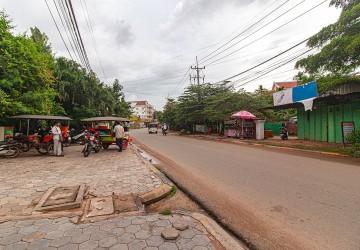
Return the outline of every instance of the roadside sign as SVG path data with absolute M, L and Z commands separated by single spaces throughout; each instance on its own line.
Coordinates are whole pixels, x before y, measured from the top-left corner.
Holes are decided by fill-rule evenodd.
M 342 127 L 343 142 L 344 146 L 345 144 L 349 144 L 350 142 L 346 139 L 347 135 L 353 132 L 355 128 L 354 123 L 355 122 L 343 122 L 341 123 Z

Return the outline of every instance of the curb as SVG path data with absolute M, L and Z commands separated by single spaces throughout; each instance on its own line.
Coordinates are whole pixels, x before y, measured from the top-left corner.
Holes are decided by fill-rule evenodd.
M 226 232 L 225 230 L 218 225 L 218 223 L 209 217 L 203 214 L 197 212 L 193 212 L 178 210 L 177 210 L 172 213 L 190 216 L 192 218 L 200 222 L 207 230 L 225 249 L 234 250 L 245 250 L 249 249 L 243 246 Z
M 200 222 L 206 229 L 225 249 L 230 250 L 245 250 L 249 249 L 244 246 L 245 245 L 240 243 L 220 226 L 216 221 L 205 215 L 197 212 L 178 210 L 176 210 L 172 213 L 186 215 Z M 174 186 L 176 185 L 171 181 L 161 172 L 156 168 L 147 160 L 139 154 L 140 148 L 135 145 L 131 144 L 132 148 L 135 153 L 164 183 Z
M 222 142 L 226 143 L 237 144 L 249 145 L 266 147 L 271 148 L 275 148 L 289 150 L 303 152 L 308 152 L 321 154 L 335 156 L 346 157 L 350 157 L 349 155 L 333 152 L 324 151 L 320 151 L 304 149 L 293 148 L 289 147 L 272 145 L 263 144 L 254 142 L 232 141 L 223 141 L 222 139 L 216 138 L 198 137 L 190 135 L 187 136 L 196 139 L 200 139 L 214 141 Z
M 162 182 L 171 186 L 175 186 L 176 185 L 161 172 L 156 168 L 152 164 L 139 154 L 139 151 L 142 151 L 134 144 L 132 143 L 130 144 L 132 149 L 135 153 L 150 169 L 160 178 Z

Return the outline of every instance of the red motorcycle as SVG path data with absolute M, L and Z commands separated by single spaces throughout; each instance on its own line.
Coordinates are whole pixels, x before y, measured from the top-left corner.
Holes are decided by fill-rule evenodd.
M 82 152 L 83 152 L 84 157 L 87 157 L 90 153 L 92 150 L 96 153 L 98 153 L 100 150 L 102 146 L 102 142 L 98 132 L 90 133 L 89 131 L 85 131 L 84 138 L 84 148 Z

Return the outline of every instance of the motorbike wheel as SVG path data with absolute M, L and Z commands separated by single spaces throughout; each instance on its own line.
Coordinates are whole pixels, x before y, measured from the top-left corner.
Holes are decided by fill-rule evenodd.
M 24 142 L 21 147 L 21 150 L 24 152 L 28 152 L 30 149 L 30 144 L 28 142 Z
M 110 145 L 108 144 L 103 143 L 102 145 L 103 149 L 108 149 Z
M 53 143 L 49 145 L 47 149 L 47 151 L 49 155 L 54 155 L 54 144 Z
M 84 147 L 83 153 L 84 157 L 85 157 L 89 156 L 90 152 L 90 148 L 88 144 L 85 144 L 85 149 Z
M 4 157 L 9 158 L 13 158 L 17 156 L 20 152 L 20 148 L 17 146 L 10 146 L 7 153 L 3 155 Z

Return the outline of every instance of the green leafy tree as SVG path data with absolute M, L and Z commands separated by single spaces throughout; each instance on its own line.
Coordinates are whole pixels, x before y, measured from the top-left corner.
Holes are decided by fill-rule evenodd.
M 176 118 L 177 106 L 178 103 L 174 100 L 176 99 L 168 98 L 166 103 L 164 107 L 163 116 L 161 122 L 164 122 L 168 124 L 173 128 L 171 129 L 178 128 L 178 124 L 176 124 L 175 119 Z
M 16 35 L 12 33 L 13 29 L 12 22 L 4 12 L 0 12 L 0 88 L 1 102 L 6 104 L 0 109 L 3 116 L 25 113 L 34 114 L 51 114 L 51 108 L 54 104 L 56 93 L 52 87 L 53 80 L 50 72 L 53 66 L 53 58 L 51 52 L 43 50 L 44 41 L 41 44 L 24 34 Z
M 334 77 L 345 76 L 350 74 L 356 70 L 360 65 L 360 0 L 332 0 L 329 5 L 343 9 L 339 18 L 336 22 L 325 27 L 319 32 L 310 38 L 307 44 L 308 47 L 321 49 L 319 52 L 297 62 L 296 67 L 304 70 L 306 73 L 302 72 L 297 75 L 297 79 L 304 82 L 315 79 L 323 78 L 327 76 Z

